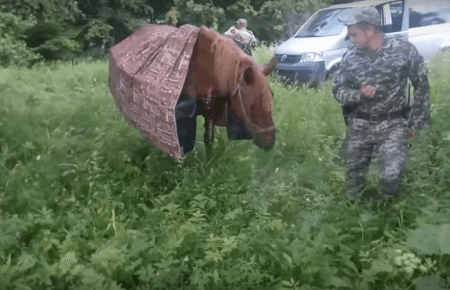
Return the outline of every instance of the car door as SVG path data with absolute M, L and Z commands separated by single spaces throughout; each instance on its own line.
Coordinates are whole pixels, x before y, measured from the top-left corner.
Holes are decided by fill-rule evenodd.
M 393 2 L 387 3 L 376 7 L 380 13 L 382 20 L 382 28 L 383 32 L 389 36 L 402 39 L 406 41 L 408 40 L 407 24 L 404 20 L 404 5 L 403 1 L 395 1 Z
M 450 1 L 432 1 L 412 1 L 409 3 L 405 12 L 408 19 L 408 35 L 409 41 L 415 45 L 421 55 L 424 57 L 425 61 L 430 61 L 442 48 L 450 43 Z

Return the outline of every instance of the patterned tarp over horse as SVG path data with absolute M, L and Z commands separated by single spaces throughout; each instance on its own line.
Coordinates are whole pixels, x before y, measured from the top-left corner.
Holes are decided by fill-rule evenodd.
M 125 39 L 111 48 L 109 72 L 109 88 L 113 96 L 115 103 L 127 121 L 135 128 L 150 142 L 159 149 L 178 160 L 184 156 L 180 147 L 177 132 L 175 113 L 175 107 L 180 96 L 187 74 L 194 46 L 197 40 L 200 28 L 190 25 L 184 25 L 178 28 L 162 25 L 151 24 L 141 28 Z

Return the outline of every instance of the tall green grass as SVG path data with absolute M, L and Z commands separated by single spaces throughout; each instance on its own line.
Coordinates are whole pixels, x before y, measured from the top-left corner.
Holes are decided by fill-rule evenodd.
M 202 142 L 203 120 L 198 118 L 197 147 L 180 165 L 151 146 L 125 122 L 113 104 L 107 86 L 107 62 L 95 62 L 75 65 L 59 64 L 31 69 L 15 68 L 0 70 L 0 274 L 0 289 L 324 289 L 415 289 L 426 289 L 425 282 L 450 288 L 449 235 L 444 235 L 450 226 L 450 168 L 449 61 L 447 55 L 440 55 L 430 66 L 432 109 L 432 126 L 414 139 L 402 200 L 392 205 L 374 206 L 365 203 L 348 205 L 341 193 L 344 183 L 344 171 L 341 153 L 345 128 L 340 108 L 332 96 L 330 83 L 318 90 L 288 86 L 275 81 L 270 83 L 275 95 L 273 113 L 277 128 L 277 143 L 271 152 L 262 152 L 250 141 L 229 141 L 223 128 L 216 135 L 214 157 L 209 165 L 204 158 L 205 149 Z M 254 55 L 261 64 L 271 59 L 267 48 L 259 48 Z M 368 186 L 377 186 L 372 177 Z

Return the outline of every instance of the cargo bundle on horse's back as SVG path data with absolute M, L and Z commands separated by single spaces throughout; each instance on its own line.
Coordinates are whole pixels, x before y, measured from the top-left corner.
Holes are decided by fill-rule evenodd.
M 109 87 L 117 106 L 127 121 L 155 146 L 178 160 L 194 148 L 196 127 L 196 115 L 205 116 L 205 142 L 211 143 L 214 125 L 227 127 L 229 139 L 253 139 L 258 147 L 269 151 L 275 143 L 275 130 L 271 111 L 272 93 L 264 78 L 271 72 L 271 65 L 261 66 L 248 56 L 231 40 L 205 27 L 200 28 L 188 25 L 177 28 L 165 25 L 148 25 L 141 28 L 124 40 L 111 48 Z

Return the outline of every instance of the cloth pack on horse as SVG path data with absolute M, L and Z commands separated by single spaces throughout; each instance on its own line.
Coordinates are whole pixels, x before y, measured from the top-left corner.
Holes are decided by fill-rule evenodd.
M 127 38 L 111 48 L 109 87 L 116 105 L 122 113 L 125 119 L 156 147 L 176 159 L 180 159 L 194 148 L 196 131 L 196 115 L 205 116 L 205 142 L 211 144 L 215 125 L 227 127 L 229 139 L 253 139 L 257 146 L 269 151 L 275 143 L 275 128 L 271 113 L 273 95 L 269 87 L 265 82 L 265 77 L 273 70 L 271 65 L 260 66 L 240 49 L 232 40 L 204 26 L 200 27 L 184 25 L 179 28 L 165 25 L 148 25 L 139 29 Z

